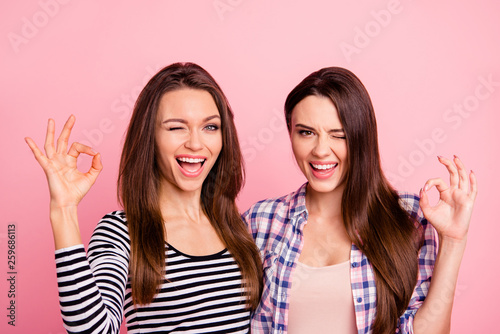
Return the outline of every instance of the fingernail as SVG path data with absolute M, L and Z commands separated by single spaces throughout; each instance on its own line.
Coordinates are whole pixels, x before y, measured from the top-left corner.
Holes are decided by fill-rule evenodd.
M 428 191 L 429 187 L 430 186 L 426 185 L 425 184 L 424 191 Z
M 437 156 L 438 160 L 441 160 L 443 157 L 439 155 Z
M 454 155 L 455 160 L 456 159 L 459 159 L 458 156 Z

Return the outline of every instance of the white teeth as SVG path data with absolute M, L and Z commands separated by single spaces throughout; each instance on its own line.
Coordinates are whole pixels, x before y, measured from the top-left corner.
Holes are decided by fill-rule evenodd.
M 181 162 L 192 163 L 200 163 L 205 161 L 205 159 L 195 158 L 191 158 L 181 157 L 176 159 L 180 161 Z
M 315 164 L 311 164 L 315 169 L 326 170 L 326 169 L 330 169 L 338 165 L 336 164 L 331 164 L 321 165 Z

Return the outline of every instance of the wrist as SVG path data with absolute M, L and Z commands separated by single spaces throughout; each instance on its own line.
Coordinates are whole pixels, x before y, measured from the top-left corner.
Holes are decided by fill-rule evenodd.
M 50 217 L 52 222 L 62 219 L 65 221 L 70 220 L 74 220 L 71 218 L 76 218 L 77 216 L 77 206 L 72 205 L 64 206 L 59 205 L 51 202 L 50 207 Z
M 77 208 L 78 204 L 79 203 L 73 203 L 70 201 L 59 200 L 52 198 L 51 197 L 50 204 L 50 210 L 59 211 L 67 210 L 70 209 L 72 210 Z
M 76 245 L 82 243 L 79 228 L 77 210 L 77 206 L 64 206 L 66 207 L 54 206 L 51 203 L 50 216 L 54 240 L 56 250 Z
M 460 237 L 452 236 L 445 235 L 441 233 L 438 233 L 438 235 L 440 242 L 444 242 L 451 245 L 461 245 L 466 244 L 467 240 L 467 234 L 464 234 L 466 235 Z
M 465 250 L 466 245 L 467 241 L 467 235 L 462 238 L 454 238 L 452 237 L 439 235 L 439 248 L 440 252 L 442 251 L 446 251 L 446 253 L 463 253 Z

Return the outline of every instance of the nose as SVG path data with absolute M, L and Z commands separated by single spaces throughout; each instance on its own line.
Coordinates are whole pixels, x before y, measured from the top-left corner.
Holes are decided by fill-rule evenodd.
M 328 138 L 324 136 L 318 136 L 314 147 L 312 151 L 312 154 L 317 157 L 320 158 L 326 157 L 330 155 L 331 151 L 330 144 L 329 146 Z
M 186 141 L 185 143 L 185 147 L 193 151 L 197 151 L 202 149 L 203 147 L 200 135 L 197 131 L 191 131 L 189 137 Z

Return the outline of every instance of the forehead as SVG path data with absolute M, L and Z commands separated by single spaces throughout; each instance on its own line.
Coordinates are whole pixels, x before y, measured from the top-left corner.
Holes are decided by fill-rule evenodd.
M 301 100 L 294 108 L 291 116 L 292 126 L 299 123 L 310 126 L 319 127 L 324 127 L 329 129 L 338 128 L 338 129 L 342 128 L 342 124 L 341 124 L 337 109 L 333 103 L 329 98 L 321 96 L 310 95 Z
M 160 100 L 158 111 L 158 118 L 165 118 L 173 117 L 177 118 L 203 118 L 214 115 L 219 115 L 219 112 L 214 100 L 210 93 L 204 90 L 188 88 L 183 88 L 165 93 Z

